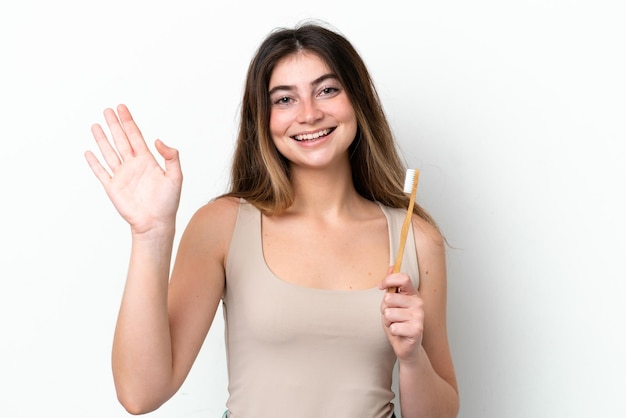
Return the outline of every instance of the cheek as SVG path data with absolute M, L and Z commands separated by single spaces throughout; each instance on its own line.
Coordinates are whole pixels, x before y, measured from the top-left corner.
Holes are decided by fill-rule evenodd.
M 272 135 L 279 135 L 283 134 L 285 130 L 288 126 L 286 115 L 280 112 L 274 112 L 274 111 L 270 113 L 269 124 L 269 128 Z
M 356 136 L 356 134 L 358 130 L 358 124 L 355 113 L 351 113 L 350 115 L 345 115 L 347 116 L 345 120 L 347 121 L 347 125 L 349 126 L 348 130 L 352 131 L 353 136 Z
M 285 130 L 287 125 L 284 120 L 285 119 L 280 117 L 276 114 L 271 113 L 269 120 L 269 129 L 272 142 L 280 154 L 284 156 L 284 140 L 282 140 L 285 134 Z
M 354 130 L 355 134 L 356 134 L 358 122 L 357 123 L 356 113 L 350 101 L 346 99 L 342 105 L 338 107 L 339 111 L 339 117 L 346 125 L 350 126 L 350 128 Z

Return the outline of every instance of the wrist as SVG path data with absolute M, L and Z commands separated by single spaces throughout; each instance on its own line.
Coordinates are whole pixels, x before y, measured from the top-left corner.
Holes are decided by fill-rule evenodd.
M 175 222 L 171 222 L 171 223 L 155 225 L 148 228 L 135 228 L 131 226 L 131 237 L 134 242 L 164 242 L 173 241 L 176 231 Z
M 431 363 L 426 352 L 421 343 L 416 350 L 410 357 L 406 358 L 398 358 L 398 364 L 400 368 L 407 370 L 414 370 L 423 368 L 426 365 Z

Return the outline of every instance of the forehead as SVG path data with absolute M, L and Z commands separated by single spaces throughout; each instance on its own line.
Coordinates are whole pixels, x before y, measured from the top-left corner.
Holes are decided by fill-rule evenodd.
M 269 85 L 270 89 L 277 85 L 296 85 L 302 83 L 309 83 L 323 75 L 331 73 L 330 69 L 326 62 L 317 54 L 307 51 L 300 52 L 288 55 L 278 61 L 271 74 Z

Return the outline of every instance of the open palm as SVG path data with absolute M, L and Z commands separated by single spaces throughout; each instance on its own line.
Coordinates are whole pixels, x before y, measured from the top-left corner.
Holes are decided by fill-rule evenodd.
M 182 174 L 177 150 L 169 147 L 159 140 L 155 142 L 156 149 L 164 159 L 165 168 L 162 168 L 149 150 L 143 137 L 126 106 L 119 105 L 116 112 L 111 109 L 105 109 L 104 114 L 113 141 L 108 139 L 101 126 L 97 124 L 93 125 L 92 132 L 104 160 L 109 169 L 108 171 L 92 152 L 87 151 L 85 156 L 90 167 L 104 187 L 107 194 L 120 214 L 131 226 L 133 233 L 142 234 L 173 226 L 179 202 L 182 183 Z

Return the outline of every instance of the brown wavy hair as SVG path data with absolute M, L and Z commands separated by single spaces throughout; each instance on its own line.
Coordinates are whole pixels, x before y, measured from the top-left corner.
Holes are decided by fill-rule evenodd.
M 288 162 L 277 150 L 270 135 L 269 124 L 271 107 L 269 95 L 269 83 L 272 72 L 278 62 L 287 56 L 305 51 L 315 54 L 324 60 L 344 88 L 355 111 L 358 127 L 355 139 L 349 148 L 353 182 L 357 192 L 365 198 L 394 208 L 404 208 L 408 206 L 409 196 L 403 192 L 406 168 L 400 156 L 376 89 L 364 62 L 352 44 L 341 34 L 318 22 L 307 22 L 292 28 L 279 28 L 270 33 L 259 47 L 249 65 L 241 108 L 239 132 L 232 166 L 229 192 L 225 195 L 243 198 L 267 215 L 279 214 L 291 206 L 294 199 Z M 414 213 L 436 226 L 430 215 L 416 203 Z

